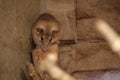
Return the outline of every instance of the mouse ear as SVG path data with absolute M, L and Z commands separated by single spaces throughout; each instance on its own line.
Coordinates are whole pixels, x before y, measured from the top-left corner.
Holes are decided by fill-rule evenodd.
M 58 30 L 53 30 L 52 33 L 53 35 L 58 33 L 60 31 Z
M 36 31 L 40 33 L 43 33 L 44 30 L 40 28 L 36 28 Z

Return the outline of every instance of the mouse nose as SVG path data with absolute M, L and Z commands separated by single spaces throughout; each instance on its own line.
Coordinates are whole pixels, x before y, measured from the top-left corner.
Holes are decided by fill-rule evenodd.
M 49 43 L 50 42 L 44 42 L 44 47 L 47 48 Z
M 48 49 L 47 43 L 43 43 L 45 44 L 40 47 L 45 51 Z

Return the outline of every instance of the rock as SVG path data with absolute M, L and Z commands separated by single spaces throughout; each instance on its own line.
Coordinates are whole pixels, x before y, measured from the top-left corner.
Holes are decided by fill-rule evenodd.
M 61 46 L 60 49 L 60 59 L 62 66 L 63 69 L 70 73 L 77 71 L 82 71 L 101 70 L 112 69 L 116 69 L 120 68 L 120 60 L 119 56 L 113 53 L 109 47 L 105 42 L 96 43 L 82 42 L 78 43 L 80 44 L 67 45 Z
M 95 41 L 100 41 L 98 42 L 103 41 L 105 40 L 103 38 L 101 34 L 100 36 L 100 33 L 96 30 L 95 26 L 96 18 L 89 18 L 87 19 L 77 20 L 77 28 L 78 32 L 77 30 L 78 34 L 77 33 L 78 37 L 78 40 L 83 41 L 90 41 L 88 42 Z
M 110 1 L 112 0 L 99 0 L 101 1 L 97 0 L 90 0 L 92 1 L 86 0 L 77 0 L 77 20 L 80 20 L 77 22 L 80 22 L 84 20 L 82 19 L 86 19 L 84 21 L 85 26 L 91 26 L 92 19 L 90 22 L 90 19 L 95 18 L 102 19 L 109 23 L 113 29 L 115 29 L 120 35 L 120 26 L 119 28 L 120 24 L 119 22 L 120 20 L 119 12 L 120 14 L 119 9 L 120 11 L 120 1 L 118 0 Z M 83 24 L 78 24 L 80 23 L 76 24 L 78 25 L 77 27 L 83 26 Z M 82 33 L 80 33 L 78 32 L 78 35 Z M 92 32 L 92 30 L 89 31 Z M 79 37 L 81 36 L 77 36 Z
M 76 51 L 75 50 L 75 46 L 73 45 L 62 45 L 61 47 L 60 45 L 59 56 L 61 66 L 65 71 L 70 72 L 71 65 L 72 67 L 75 59 L 75 55 Z

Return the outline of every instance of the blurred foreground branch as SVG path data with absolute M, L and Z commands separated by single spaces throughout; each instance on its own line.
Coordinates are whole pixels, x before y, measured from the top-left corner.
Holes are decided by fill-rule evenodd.
M 108 25 L 105 21 L 101 20 L 98 20 L 96 23 L 96 27 L 99 31 L 104 37 L 108 42 L 114 52 L 118 54 L 120 57 L 120 36 L 111 28 L 109 24 Z
M 44 61 L 41 62 L 41 69 L 44 73 L 44 71 L 48 72 L 52 79 L 55 80 L 76 80 L 74 78 L 61 69 L 57 66 L 55 65 L 56 63 L 56 56 L 52 54 L 49 54 Z M 32 64 L 28 62 L 27 63 L 28 71 L 29 75 L 34 79 L 32 80 L 41 80 L 40 76 L 37 74 L 34 68 L 33 64 Z
M 46 59 L 46 61 L 45 59 L 42 63 L 42 70 L 47 71 L 53 79 L 58 80 L 76 80 L 74 78 L 65 72 L 54 64 L 57 62 L 55 62 L 56 60 L 56 56 L 52 55 L 54 54 L 49 54 Z M 44 69 L 43 70 L 43 68 L 44 68 Z

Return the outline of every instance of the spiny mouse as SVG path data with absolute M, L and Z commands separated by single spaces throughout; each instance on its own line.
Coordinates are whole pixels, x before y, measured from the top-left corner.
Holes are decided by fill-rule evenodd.
M 50 77 L 48 73 L 47 72 L 43 72 L 41 69 L 41 62 L 45 60 L 48 54 L 54 54 L 56 57 L 56 66 L 58 63 L 58 46 L 60 35 L 60 26 L 58 21 L 53 15 L 46 13 L 43 14 L 39 16 L 41 17 L 38 17 L 38 18 L 35 22 L 32 29 L 32 34 L 34 42 L 36 46 L 35 49 L 32 50 L 32 54 L 34 66 L 36 71 L 40 76 L 43 80 L 50 80 Z

